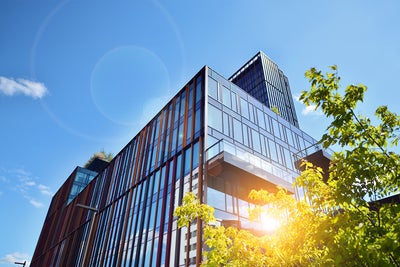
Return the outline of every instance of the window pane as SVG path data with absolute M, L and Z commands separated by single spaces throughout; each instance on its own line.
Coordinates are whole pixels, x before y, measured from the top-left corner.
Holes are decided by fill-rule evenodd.
M 285 164 L 288 168 L 293 169 L 292 156 L 292 155 L 288 149 L 284 148 L 283 151 L 284 149 Z
M 234 139 L 239 142 L 242 143 L 243 143 L 243 141 L 242 126 L 241 122 L 234 118 L 233 119 L 234 135 Z
M 260 137 L 258 132 L 252 129 L 251 130 L 253 146 L 253 149 L 258 152 L 261 153 Z
M 270 149 L 271 159 L 277 162 L 278 160 L 277 154 L 276 145 L 272 140 L 268 139 L 269 147 Z
M 274 119 L 272 119 L 272 124 L 273 128 L 272 126 L 273 129 L 272 129 L 275 136 L 281 139 L 280 131 L 279 130 L 279 126 L 278 122 Z
M 189 148 L 185 150 L 184 168 L 184 175 L 185 177 L 188 173 L 189 175 L 190 169 L 191 153 L 191 149 Z
M 240 97 L 241 112 L 242 116 L 246 117 L 245 118 L 249 119 L 249 114 L 248 103 L 245 99 L 241 98 Z
M 201 108 L 195 110 L 195 130 L 194 132 L 195 134 L 199 132 L 201 127 L 200 114 L 200 109 Z
M 272 133 L 270 125 L 270 117 L 268 115 L 264 113 L 264 117 L 266 129 L 268 132 Z
M 225 194 L 212 188 L 208 187 L 207 198 L 207 204 L 213 207 L 218 209 L 225 210 Z
M 229 116 L 224 112 L 223 113 L 223 133 L 229 136 L 230 136 L 229 126 L 229 122 L 228 120 Z
M 237 109 L 237 101 L 236 97 L 237 98 L 235 93 L 233 92 L 231 92 L 231 94 L 232 108 L 235 112 L 239 111 Z
M 188 143 L 192 135 L 192 118 L 191 113 L 188 117 L 187 127 L 186 136 L 186 140 Z
M 193 107 L 193 83 L 191 83 L 189 87 L 189 91 L 188 104 L 188 110 L 192 109 Z
M 209 104 L 208 125 L 211 127 L 221 132 L 222 132 L 222 112 L 213 106 Z
M 208 80 L 208 95 L 215 99 L 216 101 L 218 98 L 218 85 L 217 81 L 209 77 Z
M 253 123 L 256 123 L 255 115 L 254 111 L 254 107 L 253 105 L 249 103 L 249 107 L 250 119 Z
M 200 101 L 202 96 L 202 78 L 204 77 L 200 76 L 196 78 L 196 103 Z
M 261 110 L 257 108 L 256 111 L 257 109 L 258 124 L 261 128 L 266 129 L 265 125 L 264 114 Z
M 196 168 L 198 166 L 199 160 L 199 144 L 200 143 L 196 142 L 193 147 L 193 164 L 192 162 L 193 166 L 192 169 Z
M 243 125 L 243 133 L 244 145 L 245 145 L 249 147 L 250 147 L 249 143 L 248 132 L 248 127 L 247 125 Z
M 181 172 L 182 174 L 181 168 L 182 158 L 182 154 L 181 154 L 177 157 L 176 166 L 177 166 L 176 169 L 176 180 L 180 179 L 181 177 Z
M 226 106 L 230 108 L 231 108 L 231 107 L 230 90 L 224 86 L 222 86 L 222 103 Z
M 183 120 L 182 122 L 179 126 L 178 141 L 178 149 L 182 146 L 183 142 L 183 137 L 184 127 Z

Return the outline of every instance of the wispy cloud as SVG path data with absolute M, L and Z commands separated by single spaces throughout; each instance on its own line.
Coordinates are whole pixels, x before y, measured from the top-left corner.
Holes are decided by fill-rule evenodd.
M 37 201 L 33 199 L 31 199 L 30 198 L 29 203 L 33 205 L 34 207 L 39 208 L 43 207 L 45 205 L 41 202 Z
M 306 106 L 300 100 L 300 95 L 293 95 L 293 97 L 295 100 L 297 102 L 303 105 L 303 109 L 301 110 L 301 114 L 305 116 L 322 116 L 323 114 L 321 110 L 316 110 L 316 105 L 312 105 Z
M 323 114 L 320 110 L 316 110 L 316 105 L 309 105 L 302 109 L 301 113 L 306 116 L 309 115 L 313 115 L 322 116 Z
M 0 76 L 0 92 L 8 96 L 12 96 L 16 94 L 23 94 L 31 97 L 35 99 L 41 98 L 47 94 L 48 90 L 44 84 L 37 82 L 21 78 L 14 79 Z
M 40 184 L 38 185 L 38 189 L 39 189 L 41 194 L 45 195 L 52 196 L 53 193 L 51 192 L 50 187 Z
M 36 208 L 40 208 L 44 207 L 45 197 L 47 198 L 53 195 L 50 187 L 38 182 L 40 179 L 34 176 L 29 172 L 22 168 L 12 169 L 7 169 L 0 166 L 0 182 L 7 184 L 7 188 L 15 192 L 16 191 L 34 207 Z
M 0 260 L 0 263 L 3 264 L 15 264 L 15 262 L 22 262 L 27 261 L 27 266 L 29 266 L 29 261 L 28 263 L 29 255 L 25 253 L 15 252 L 13 253 L 4 255 Z

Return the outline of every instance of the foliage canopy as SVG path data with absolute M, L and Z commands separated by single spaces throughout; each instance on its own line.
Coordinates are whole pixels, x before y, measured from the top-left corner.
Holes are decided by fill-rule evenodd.
M 109 162 L 113 159 L 113 154 L 111 153 L 106 153 L 103 148 L 103 150 L 100 151 L 93 154 L 89 160 L 84 164 L 84 168 L 87 168 L 96 158 Z

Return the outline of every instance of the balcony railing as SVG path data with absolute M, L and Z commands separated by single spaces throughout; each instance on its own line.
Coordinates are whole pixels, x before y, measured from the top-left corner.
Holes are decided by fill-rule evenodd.
M 259 168 L 280 178 L 292 184 L 293 180 L 292 175 L 286 171 L 259 157 L 223 139 L 221 139 L 206 150 L 206 157 L 207 161 L 211 160 L 222 152 L 226 152 L 237 157 L 238 158 L 254 166 Z
M 295 163 L 296 162 L 316 152 L 321 151 L 330 158 L 333 154 L 334 152 L 332 149 L 328 148 L 322 148 L 324 147 L 320 144 L 316 143 L 300 151 L 293 155 L 294 159 Z

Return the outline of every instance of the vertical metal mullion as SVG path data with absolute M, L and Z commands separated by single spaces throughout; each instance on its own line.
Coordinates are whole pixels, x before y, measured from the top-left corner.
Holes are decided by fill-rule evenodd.
M 175 191 L 176 173 L 177 157 L 175 156 L 173 161 L 169 163 L 173 162 L 173 167 L 175 167 L 171 170 L 169 166 L 169 172 L 172 172 L 171 190 L 170 195 L 169 212 L 170 213 L 165 215 L 166 216 L 168 215 L 168 227 L 167 234 L 166 251 L 167 249 L 166 258 L 166 266 L 169 266 L 170 261 L 171 243 L 172 228 L 173 216 L 174 211 L 173 208 L 174 201 L 175 195 Z M 168 182 L 167 183 L 167 187 L 169 187 L 168 186 Z M 167 193 L 169 189 L 167 188 Z
M 156 266 L 161 266 L 162 245 L 162 244 L 164 232 L 164 223 L 166 207 L 166 203 L 168 188 L 168 182 L 169 168 L 169 164 L 167 164 L 165 170 L 165 174 L 164 185 L 162 201 L 162 208 L 161 215 L 162 221 L 160 221 L 160 225 L 159 236 L 158 245 L 157 258 L 157 262 Z
M 110 209 L 108 218 L 106 219 L 108 220 L 106 229 L 107 229 L 105 237 L 103 243 L 103 253 L 101 253 L 100 261 L 100 265 L 101 267 L 104 263 L 105 256 L 108 254 L 107 251 L 107 249 L 109 241 L 108 239 L 110 234 L 110 224 L 112 224 L 112 217 L 114 213 L 114 209 L 113 205 L 110 205 L 108 208 Z
M 158 191 L 156 198 L 155 212 L 154 221 L 153 234 L 151 246 L 151 249 L 150 256 L 151 254 L 150 267 L 152 264 L 153 257 L 152 256 L 154 252 L 154 241 L 156 233 L 156 229 L 157 219 L 158 219 L 157 217 L 158 205 L 160 204 L 158 200 L 159 198 L 161 182 L 160 184 L 160 179 L 159 178 L 158 181 L 154 181 L 157 182 L 157 193 Z M 160 175 L 162 175 L 161 170 L 160 168 L 159 173 L 160 171 Z M 155 174 L 154 177 L 155 180 L 157 178 Z M 151 199 L 153 196 L 153 192 L 151 196 L 150 195 Z M 154 186 L 156 186 L 155 184 Z
M 125 248 L 124 247 L 125 242 L 126 238 L 126 234 L 128 226 L 129 218 L 130 214 L 130 210 L 132 199 L 132 190 L 129 190 L 128 197 L 127 195 L 128 200 L 127 200 L 128 202 L 126 206 L 127 208 L 128 206 L 127 211 L 124 217 L 125 217 L 123 222 L 124 222 L 123 226 L 121 242 L 119 247 L 119 251 L 121 251 L 118 256 L 117 265 L 117 266 L 121 266 L 122 259 Z

